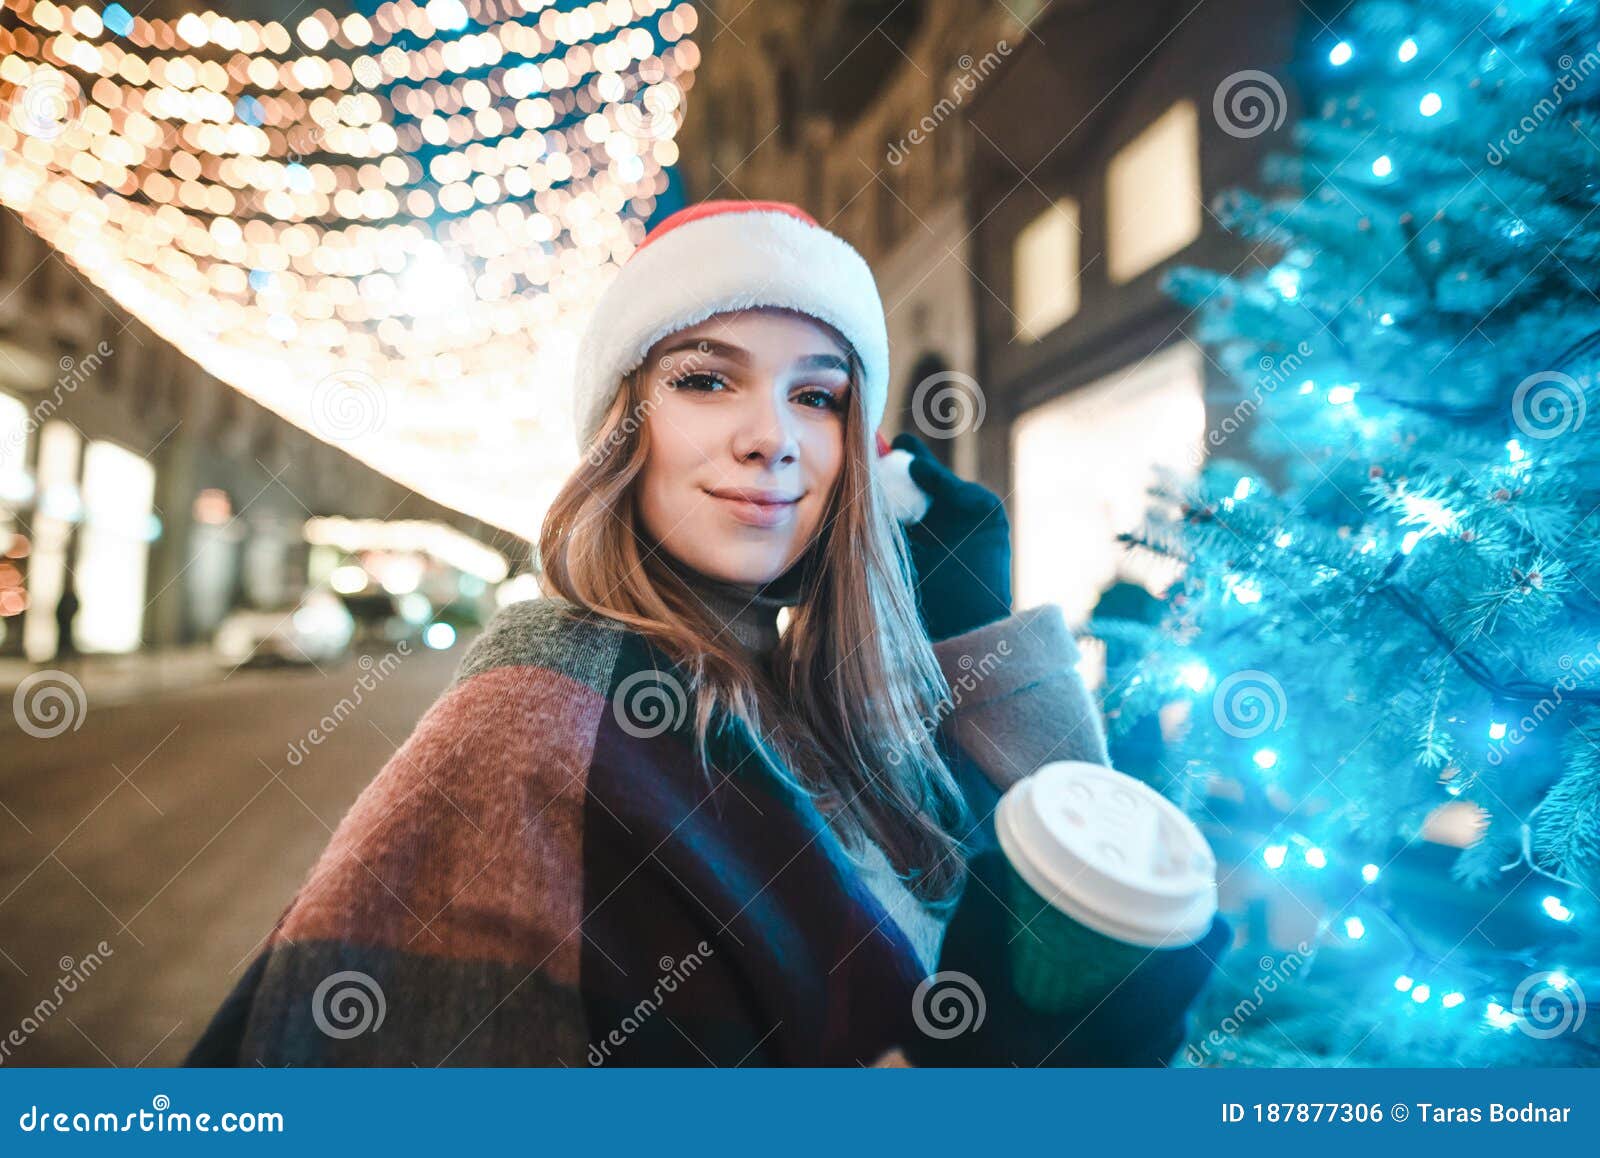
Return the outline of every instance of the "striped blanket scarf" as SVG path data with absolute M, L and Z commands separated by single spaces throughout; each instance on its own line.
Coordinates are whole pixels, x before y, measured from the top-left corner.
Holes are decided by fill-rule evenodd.
M 1008 1007 L 997 913 L 992 819 L 974 839 L 973 870 L 953 918 L 931 921 L 891 874 L 865 872 L 805 794 L 789 788 L 733 729 L 717 738 L 709 781 L 699 768 L 674 666 L 640 634 L 551 598 L 506 607 L 469 649 L 455 678 L 344 816 L 327 847 L 187 1057 L 186 1065 L 589 1065 L 1165 1064 L 1183 1038 L 1185 1011 L 1228 933 L 1220 919 L 1205 942 L 1135 977 L 1088 1022 L 1064 1027 Z M 1049 759 L 1107 761 L 1101 721 L 1072 666 L 1078 651 L 1057 607 L 1044 606 L 935 645 L 954 693 L 940 730 L 975 816 L 988 818 L 1003 788 Z M 928 1020 L 930 966 L 981 978 L 987 1016 L 955 1035 Z

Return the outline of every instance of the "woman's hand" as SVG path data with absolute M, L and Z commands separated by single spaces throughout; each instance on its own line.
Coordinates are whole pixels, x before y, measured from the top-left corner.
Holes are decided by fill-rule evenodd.
M 905 525 L 914 571 L 919 610 L 931 640 L 944 640 L 1011 615 L 1011 546 L 1009 521 L 1000 497 L 978 483 L 963 480 L 938 461 L 926 445 L 912 433 L 901 433 L 892 441 L 892 447 L 912 454 L 909 470 L 914 483 L 930 497 L 931 505 L 921 521 Z
M 982 994 L 983 1018 L 969 1017 L 961 1032 L 939 1037 L 914 1029 L 901 1048 L 916 1066 L 1009 1066 L 1157 1067 L 1170 1065 L 1189 1033 L 1189 1010 L 1232 940 L 1232 926 L 1219 914 L 1201 941 L 1179 949 L 1153 950 L 1088 1013 L 1040 1013 L 1025 1005 L 1011 983 L 1009 955 L 1013 923 L 1002 899 L 1007 893 L 1004 853 L 992 847 L 971 857 L 970 875 L 942 942 L 937 971 L 954 975 L 948 983 L 970 992 L 974 984 Z M 933 1001 L 937 985 L 922 999 Z

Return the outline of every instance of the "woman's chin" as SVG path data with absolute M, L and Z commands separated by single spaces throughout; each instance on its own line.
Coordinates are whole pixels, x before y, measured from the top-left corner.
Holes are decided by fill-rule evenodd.
M 753 550 L 751 544 L 728 543 L 703 558 L 689 561 L 689 565 L 710 578 L 726 583 L 754 588 L 768 583 L 784 574 L 789 565 L 789 552 L 775 548 L 764 548 Z

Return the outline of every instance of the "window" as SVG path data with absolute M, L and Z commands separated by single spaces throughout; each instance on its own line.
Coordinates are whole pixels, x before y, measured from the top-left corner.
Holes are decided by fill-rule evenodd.
M 1152 501 L 1146 489 L 1156 481 L 1159 467 L 1185 478 L 1194 476 L 1205 433 L 1202 362 L 1198 347 L 1181 341 L 1158 354 L 1024 413 L 1012 433 L 1016 514 L 1017 607 L 1057 602 L 1071 624 L 1086 620 L 1102 592 L 1121 577 L 1159 594 L 1176 575 L 1143 553 L 1131 553 L 1115 536 L 1138 528 Z
M 1013 299 L 1015 335 L 1020 340 L 1033 341 L 1060 325 L 1077 312 L 1079 301 L 1079 214 L 1077 202 L 1069 198 L 1061 198 L 1017 233 L 1013 246 Z
M 76 570 L 77 592 L 82 605 L 76 631 L 78 646 L 89 652 L 127 652 L 137 649 L 141 640 L 154 488 L 154 470 L 144 458 L 109 442 L 91 441 L 84 450 L 82 496 L 84 513 Z
M 1107 171 L 1107 238 L 1108 274 L 1114 283 L 1126 283 L 1184 248 L 1199 236 L 1202 210 L 1199 171 L 1198 118 L 1194 103 L 1184 100 L 1171 107 L 1112 158 Z
M 78 486 L 82 447 L 77 429 L 64 421 L 51 420 L 39 429 L 36 476 L 37 496 L 33 521 L 34 541 L 28 580 L 29 603 L 25 616 L 23 638 L 27 658 L 39 662 L 57 655 L 58 641 L 55 610 L 68 581 L 73 528 L 82 518 L 82 499 Z
M 30 434 L 30 411 L 24 403 L 8 394 L 0 393 L 0 506 L 25 505 L 32 498 L 32 480 L 27 469 Z

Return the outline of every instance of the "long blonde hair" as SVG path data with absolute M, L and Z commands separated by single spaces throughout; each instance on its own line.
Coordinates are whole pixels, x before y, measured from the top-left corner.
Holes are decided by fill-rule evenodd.
M 778 774 L 814 799 L 852 852 L 859 853 L 863 835 L 879 844 L 915 896 L 936 909 L 953 904 L 966 874 L 962 835 L 973 826 L 966 800 L 934 743 L 933 731 L 951 694 L 917 614 L 904 538 L 872 480 L 872 447 L 860 401 L 861 365 L 851 352 L 842 468 L 815 540 L 802 559 L 800 595 L 767 673 L 733 642 L 681 579 L 644 545 L 633 484 L 649 452 L 647 365 L 627 375 L 590 449 L 552 503 L 541 528 L 539 553 L 544 590 L 630 626 L 661 648 L 684 671 L 696 706 L 696 734 L 702 767 L 707 767 L 707 736 L 720 712 L 737 718 L 778 754 Z

